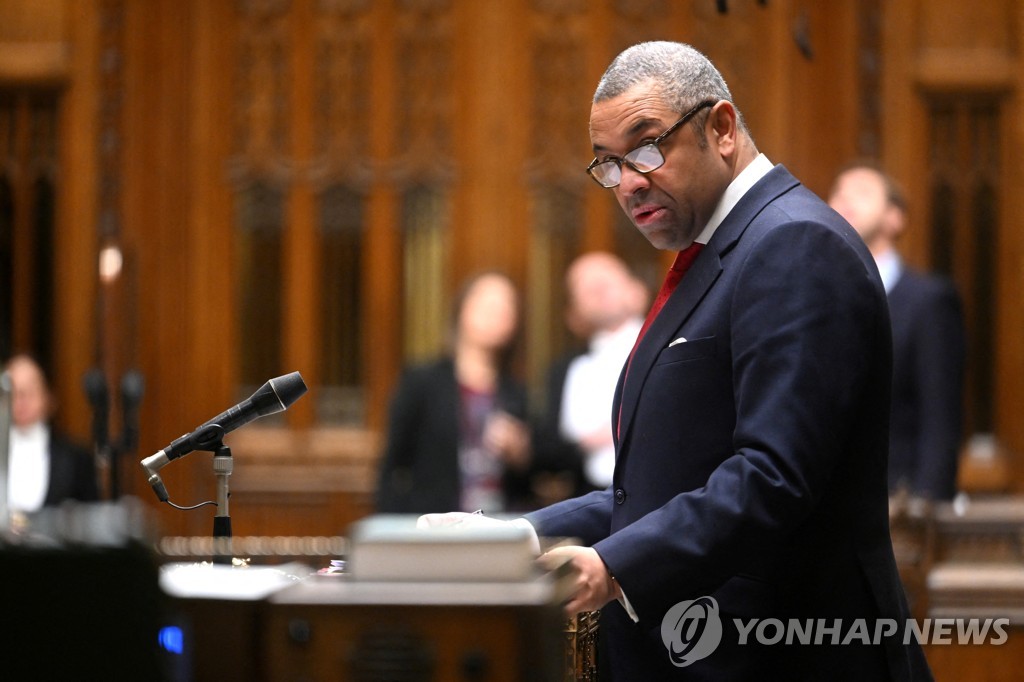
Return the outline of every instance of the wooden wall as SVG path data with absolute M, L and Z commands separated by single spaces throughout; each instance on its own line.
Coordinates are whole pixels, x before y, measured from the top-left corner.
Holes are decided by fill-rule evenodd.
M 59 89 L 59 171 L 54 300 L 16 303 L 53 305 L 57 343 L 53 354 L 62 426 L 85 439 L 91 417 L 77 378 L 98 363 L 114 382 L 129 367 L 146 375 L 140 452 L 126 461 L 123 489 L 151 498 L 135 462 L 238 400 L 244 383 L 240 357 L 274 338 L 280 374 L 299 369 L 312 389 L 282 420 L 249 426 L 228 438 L 236 457 L 232 508 L 237 534 L 328 534 L 370 510 L 369 495 L 388 396 L 402 363 L 440 349 L 446 301 L 462 277 L 486 267 L 508 270 L 525 292 L 528 327 L 522 368 L 532 382 L 567 341 L 561 323 L 560 270 L 574 253 L 591 248 L 617 249 L 654 283 L 666 261 L 628 233 L 610 196 L 588 182 L 581 170 L 590 159 L 586 125 L 592 88 L 613 54 L 636 40 L 667 38 L 691 42 L 719 63 L 761 149 L 824 194 L 836 168 L 852 157 L 878 155 L 908 189 L 913 223 L 905 242 L 909 261 L 927 267 L 942 250 L 934 247 L 933 151 L 943 95 L 995 101 L 998 158 L 984 168 L 997 169 L 992 338 L 982 354 L 991 361 L 992 429 L 1010 458 L 1017 488 L 1024 480 L 1013 453 L 1023 452 L 1024 312 L 1015 293 L 1021 282 L 1020 185 L 1024 128 L 1020 103 L 1022 6 L 1012 0 L 964 5 L 953 0 L 730 1 L 724 15 L 713 0 L 213 0 L 0 0 L 0 87 L 12 90 L 46 84 Z M 328 424 L 319 413 L 327 329 L 318 272 L 326 261 L 320 208 L 331 187 L 360 206 L 356 287 L 361 418 Z M 252 182 L 262 182 L 279 200 L 278 318 L 254 326 L 239 318 L 247 292 L 238 277 L 248 259 L 239 230 L 240 207 Z M 214 496 L 209 456 L 196 453 L 164 470 L 172 499 L 185 504 Z M 210 529 L 207 513 L 159 511 L 168 533 L 203 535 Z M 126 263 L 117 281 L 100 283 L 94 265 L 103 246 L 119 247 Z M 953 260 L 956 281 L 973 292 L 980 265 Z M 972 234 L 971 212 L 961 207 L 959 234 Z

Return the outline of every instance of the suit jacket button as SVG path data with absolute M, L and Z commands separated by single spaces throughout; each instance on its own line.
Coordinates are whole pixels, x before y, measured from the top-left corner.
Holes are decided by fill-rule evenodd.
M 616 504 L 620 505 L 624 503 L 626 496 L 625 491 L 621 489 L 616 489 L 614 495 Z

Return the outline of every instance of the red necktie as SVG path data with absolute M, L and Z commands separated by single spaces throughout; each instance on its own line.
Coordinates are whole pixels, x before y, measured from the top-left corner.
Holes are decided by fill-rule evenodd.
M 688 247 L 678 253 L 666 276 L 661 288 L 656 297 L 639 333 L 631 355 L 636 349 L 646 332 L 660 311 L 698 255 L 704 244 L 694 242 Z
M 697 257 L 704 244 L 695 242 L 678 253 L 666 276 L 661 288 L 658 293 L 639 333 L 636 341 L 628 359 L 626 371 L 627 377 L 632 358 L 646 332 Z M 618 422 L 621 416 L 621 402 L 620 407 Z

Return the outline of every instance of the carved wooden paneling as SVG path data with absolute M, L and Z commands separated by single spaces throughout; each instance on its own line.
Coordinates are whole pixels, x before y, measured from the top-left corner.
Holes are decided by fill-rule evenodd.
M 396 118 L 393 131 L 397 144 L 389 164 L 395 178 L 402 187 L 412 184 L 439 185 L 450 181 L 453 170 L 453 134 L 454 99 L 456 86 L 452 51 L 453 41 L 453 3 L 449 0 L 396 0 L 396 56 L 394 85 L 397 97 Z
M 655 39 L 665 39 L 660 34 L 662 27 L 674 25 L 672 13 L 674 3 L 669 0 L 611 0 L 611 9 L 613 14 L 611 46 L 614 54 L 637 42 Z M 692 10 L 697 18 L 705 11 L 713 11 L 714 3 L 692 3 Z
M 321 327 L 318 358 L 320 387 L 315 397 L 318 423 L 365 424 L 367 399 L 362 327 L 365 313 L 362 263 L 364 232 L 368 229 L 367 206 L 371 185 L 380 175 L 381 161 L 374 157 L 369 134 L 372 114 L 370 61 L 373 36 L 372 5 L 368 0 L 328 0 L 315 6 L 315 35 L 313 117 L 313 154 L 307 174 L 315 193 L 317 236 L 320 247 L 320 263 L 316 291 L 320 300 L 318 311 Z
M 994 427 L 994 345 L 998 238 L 999 230 L 1001 124 L 999 100 L 992 96 L 982 97 L 974 92 L 959 96 L 947 95 L 929 100 L 928 108 L 931 133 L 930 148 L 931 242 L 930 261 L 934 270 L 953 279 L 963 300 L 965 321 L 968 331 L 968 362 L 965 389 L 964 433 L 990 433 Z
M 234 75 L 235 91 L 233 105 L 236 122 L 233 133 L 235 149 L 228 170 L 233 186 L 235 217 L 236 304 L 240 343 L 237 348 L 239 396 L 247 395 L 269 377 L 283 373 L 286 361 L 282 344 L 286 281 L 284 246 L 288 202 L 295 177 L 290 131 L 294 124 L 290 90 L 294 75 L 292 69 L 289 12 L 291 4 L 288 0 L 245 0 L 238 3 L 238 48 Z
M 236 118 L 233 134 L 235 138 L 235 156 L 232 160 L 232 171 L 238 181 L 254 176 L 261 176 L 284 183 L 292 178 L 292 163 L 290 159 L 289 130 L 292 126 L 289 87 L 293 77 L 290 67 L 290 54 L 294 46 L 290 41 L 289 22 L 290 0 L 241 0 L 238 4 L 238 52 L 235 70 L 235 88 L 233 106 Z
M 434 357 L 443 351 L 448 337 L 448 308 L 445 304 L 447 295 L 445 288 L 448 264 L 450 219 L 449 203 L 446 192 L 440 188 L 424 185 L 407 187 L 402 193 L 401 204 L 403 252 L 402 273 L 402 293 L 403 355 L 407 362 L 420 362 Z
M 583 222 L 583 192 L 589 180 L 583 170 L 588 146 L 585 123 L 588 119 L 593 86 L 579 77 L 585 70 L 587 34 L 587 5 L 579 0 L 536 0 L 531 19 L 530 63 L 532 80 L 537 86 L 530 92 L 530 148 L 525 170 L 530 193 L 530 234 L 526 296 L 530 302 L 525 323 L 528 358 L 527 372 L 533 386 L 543 386 L 545 374 L 553 359 L 565 353 L 580 340 L 571 339 L 564 321 L 565 304 L 563 276 L 573 257 L 581 252 L 588 226 Z
M 768 75 L 765 70 L 774 66 L 770 61 L 755 60 L 750 57 L 768 47 L 778 51 L 788 47 L 786 43 L 767 45 L 760 40 L 758 29 L 764 27 L 765 9 L 748 0 L 728 3 L 728 12 L 724 13 L 719 11 L 715 2 L 692 3 L 692 26 L 687 32 L 687 38 L 693 46 L 707 55 L 713 60 L 727 82 L 740 110 L 757 120 L 759 109 L 779 103 L 760 99 L 761 92 L 757 86 L 758 81 Z M 785 4 L 771 12 L 776 16 L 785 13 Z M 759 130 L 752 125 L 752 131 L 757 141 Z M 782 37 L 773 35 L 776 40 Z
M 857 38 L 856 56 L 857 78 L 857 124 L 856 149 L 858 156 L 865 158 L 879 158 L 881 154 L 881 139 L 883 131 L 884 114 L 881 96 L 881 88 L 883 26 L 884 15 L 881 0 L 870 0 L 862 3 L 857 13 Z
M 50 305 L 19 305 L 24 301 L 52 301 L 55 276 L 54 260 L 55 240 L 54 208 L 56 191 L 57 94 L 49 90 L 30 90 L 15 86 L 8 88 L 0 87 L 0 270 L 0 327 L 3 358 L 14 352 L 32 352 L 48 372 L 52 374 L 55 349 L 53 311 Z
M 447 0 L 399 0 L 396 4 L 396 58 L 395 87 L 397 96 L 394 156 L 387 161 L 400 198 L 399 210 L 402 240 L 402 319 L 403 355 L 407 362 L 421 361 L 442 351 L 446 336 L 449 235 L 451 231 L 451 189 L 456 167 L 454 144 L 455 82 L 453 4 Z
M 373 157 L 368 132 L 371 126 L 372 106 L 370 95 L 373 86 L 369 62 L 372 55 L 373 28 L 371 12 L 373 4 L 368 0 L 325 0 L 318 4 L 315 16 L 315 82 L 313 131 L 315 143 L 313 159 L 309 169 L 309 178 L 319 187 L 334 185 L 367 190 L 375 175 L 380 162 Z
M 526 170 L 529 183 L 536 193 L 554 186 L 578 193 L 588 178 L 581 171 L 581 160 L 586 154 L 587 138 L 585 124 L 589 116 L 590 100 L 594 85 L 579 76 L 584 73 L 587 41 L 586 3 L 578 0 L 537 0 L 531 17 L 530 74 L 535 87 L 529 92 L 530 138 L 539 142 L 530 147 Z
M 346 184 L 333 184 L 318 192 L 317 237 L 320 247 L 320 262 L 317 290 L 320 300 L 318 308 L 321 324 L 318 373 L 320 385 L 316 395 L 317 423 L 362 425 L 366 424 L 365 355 L 361 330 L 365 313 L 363 298 L 362 254 L 366 224 L 366 194 Z
M 713 0 L 521 0 L 517 2 L 462 0 L 112 0 L 68 3 L 49 15 L 62 26 L 41 42 L 65 35 L 67 88 L 58 103 L 60 137 L 53 310 L 63 424 L 85 438 L 89 413 L 79 387 L 80 376 L 93 362 L 102 325 L 94 298 L 99 235 L 116 235 L 126 261 L 120 297 L 104 294 L 114 375 L 136 358 L 147 377 L 141 451 L 150 451 L 232 403 L 241 384 L 297 368 L 308 378 L 312 392 L 278 422 L 297 435 L 336 420 L 379 432 L 395 375 L 404 361 L 437 346 L 450 294 L 465 275 L 485 267 L 506 268 L 527 292 L 530 373 L 533 378 L 564 339 L 560 271 L 577 250 L 606 247 L 622 253 L 656 285 L 664 264 L 622 216 L 613 199 L 584 177 L 589 145 L 586 127 L 592 90 L 613 53 L 638 39 L 689 39 L 721 66 L 761 148 L 819 192 L 825 192 L 836 167 L 853 155 L 876 153 L 908 190 L 912 223 L 903 246 L 912 265 L 928 265 L 948 255 L 932 186 L 933 109 L 943 96 L 995 97 L 999 114 L 969 119 L 986 137 L 964 138 L 965 149 L 988 150 L 986 179 L 960 172 L 959 182 L 974 183 L 957 209 L 965 216 L 949 231 L 960 240 L 991 224 L 994 245 L 966 237 L 975 255 L 988 248 L 991 279 L 980 283 L 956 271 L 967 261 L 976 274 L 984 264 L 957 248 L 953 271 L 979 304 L 991 300 L 991 384 L 975 391 L 992 395 L 991 426 L 1010 452 L 1024 452 L 1024 311 L 1017 300 L 1024 246 L 1015 226 L 1024 216 L 1024 197 L 1007 189 L 1024 183 L 1024 117 L 1020 116 L 1022 10 L 1010 0 L 968 6 L 958 2 L 731 0 L 725 14 Z M 201 496 L 209 481 L 208 460 L 196 457 L 171 474 L 181 490 Z M 272 226 L 277 241 L 260 249 L 247 247 L 240 224 Z M 241 303 L 258 273 L 271 275 L 243 324 Z M 243 370 L 244 351 L 253 339 L 274 357 Z M 0 24 L 0 77 L 9 51 L 8 22 Z M 206 531 L 206 518 L 183 520 L 175 516 L 168 523 Z M 274 261 L 257 269 L 256 254 Z

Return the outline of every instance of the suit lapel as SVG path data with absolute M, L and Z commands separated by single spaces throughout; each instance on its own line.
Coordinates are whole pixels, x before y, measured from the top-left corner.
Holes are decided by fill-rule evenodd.
M 671 342 L 673 333 L 683 325 L 718 279 L 723 269 L 722 259 L 736 244 L 749 224 L 771 201 L 800 183 L 783 167 L 779 164 L 744 195 L 715 232 L 707 247 L 702 250 L 648 330 L 634 354 L 623 382 L 620 378 L 621 398 L 618 433 L 620 444 L 626 442 L 644 383 L 660 352 Z
M 657 357 L 672 339 L 671 335 L 690 315 L 718 277 L 722 270 L 720 258 L 713 248 L 705 248 L 700 253 L 647 331 L 632 358 L 622 383 L 622 397 L 619 429 L 621 442 L 626 439 L 644 382 Z

